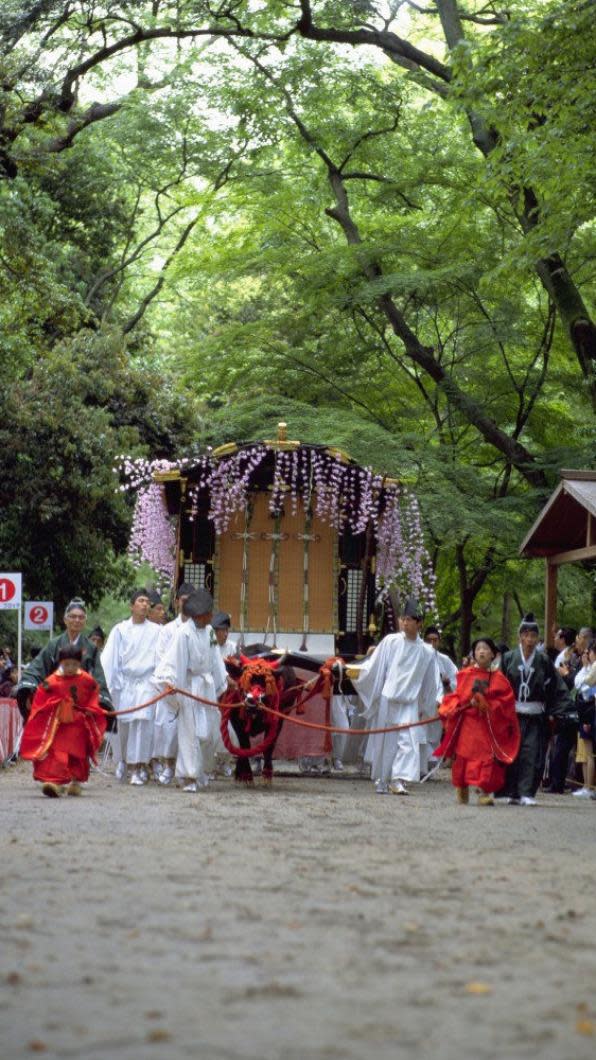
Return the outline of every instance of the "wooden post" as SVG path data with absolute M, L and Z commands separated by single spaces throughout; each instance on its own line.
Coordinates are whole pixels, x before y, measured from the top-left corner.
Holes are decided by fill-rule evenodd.
M 558 569 L 557 565 L 550 562 L 548 558 L 546 559 L 545 598 L 545 627 L 544 631 L 545 635 L 545 642 L 548 647 L 554 647 L 553 626 L 557 619 L 557 595 Z

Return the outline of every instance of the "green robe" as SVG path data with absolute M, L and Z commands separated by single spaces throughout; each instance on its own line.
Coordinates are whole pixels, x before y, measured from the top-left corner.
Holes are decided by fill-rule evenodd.
M 33 694 L 38 685 L 59 667 L 58 653 L 61 649 L 70 646 L 71 642 L 66 632 L 48 642 L 39 654 L 24 667 L 17 690 L 23 696 Z M 99 702 L 106 709 L 112 711 L 113 707 L 100 659 L 100 653 L 96 645 L 81 633 L 76 644 L 83 650 L 82 669 L 93 676 L 99 685 Z

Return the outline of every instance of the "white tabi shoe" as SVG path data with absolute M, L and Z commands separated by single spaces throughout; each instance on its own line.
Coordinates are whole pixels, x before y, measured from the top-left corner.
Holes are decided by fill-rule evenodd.
M 148 783 L 149 777 L 149 775 L 147 769 L 143 768 L 139 771 L 139 773 L 140 777 L 143 784 L 144 784 Z
M 389 793 L 395 795 L 408 796 L 410 793 L 403 783 L 399 780 L 395 780 L 390 783 L 388 789 Z
M 182 790 L 189 793 L 196 793 L 198 790 L 198 786 L 197 782 L 193 780 L 188 783 L 184 786 Z
M 375 790 L 376 794 L 381 795 L 385 795 L 389 794 L 389 788 L 387 783 L 378 780 L 375 784 Z
M 572 792 L 572 796 L 579 799 L 589 799 L 593 796 L 589 788 L 584 787 L 576 791 Z
M 160 774 L 158 779 L 160 784 L 165 785 L 169 785 L 174 777 L 174 772 L 172 768 L 167 765 Z
M 333 762 L 333 769 L 338 772 L 342 772 L 344 771 L 344 767 L 343 763 L 341 759 L 334 759 Z
M 144 786 L 144 782 L 141 775 L 137 772 L 134 772 L 131 777 L 130 782 L 129 782 L 131 786 Z
M 521 796 L 519 802 L 520 806 L 533 806 L 537 805 L 537 800 L 529 796 Z
M 125 761 L 120 761 L 117 766 L 115 772 L 115 777 L 118 781 L 123 782 L 125 781 L 127 772 L 127 767 Z

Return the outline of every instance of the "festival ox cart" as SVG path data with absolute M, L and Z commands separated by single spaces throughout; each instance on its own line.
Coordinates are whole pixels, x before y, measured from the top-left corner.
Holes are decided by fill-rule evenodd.
M 262 751 L 265 731 L 275 748 L 275 759 L 316 759 L 330 754 L 333 699 L 351 691 L 334 682 L 330 659 L 362 657 L 385 632 L 396 631 L 400 599 L 414 593 L 429 614 L 435 613 L 434 576 L 423 538 L 418 505 L 414 494 L 397 480 L 360 466 L 338 447 L 302 443 L 287 438 L 286 424 L 280 423 L 276 438 L 257 442 L 233 443 L 176 461 L 124 461 L 122 470 L 126 484 L 137 492 L 130 553 L 149 562 L 174 589 L 183 581 L 212 592 L 216 610 L 231 614 L 231 637 L 243 659 L 259 660 L 261 702 L 272 704 L 272 695 L 278 711 L 299 723 L 282 725 L 273 713 L 259 728 L 247 713 L 249 734 L 245 759 Z M 236 659 L 226 665 L 235 678 L 240 678 L 246 664 Z M 258 699 L 258 685 L 244 678 L 244 693 Z M 276 694 L 265 666 L 275 668 Z

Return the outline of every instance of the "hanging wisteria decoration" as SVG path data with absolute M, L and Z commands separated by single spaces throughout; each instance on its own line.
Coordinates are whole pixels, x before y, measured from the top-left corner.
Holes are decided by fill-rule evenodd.
M 414 495 L 403 486 L 344 459 L 333 450 L 307 445 L 286 449 L 262 443 L 246 444 L 218 457 L 210 449 L 199 457 L 172 462 L 163 460 L 152 462 L 121 457 L 116 471 L 120 474 L 122 491 L 138 493 L 130 545 L 131 554 L 147 560 L 159 571 L 171 577 L 174 569 L 175 529 L 167 510 L 162 486 L 156 479 L 178 473 L 188 478 L 189 519 L 196 518 L 200 505 L 208 507 L 208 515 L 218 535 L 226 532 L 237 513 L 245 510 L 250 491 L 266 479 L 270 483 L 269 509 L 273 518 L 279 516 L 287 504 L 294 515 L 300 504 L 339 532 L 348 529 L 355 535 L 364 533 L 370 524 L 376 538 L 376 575 L 381 588 L 395 588 L 402 594 L 416 594 L 427 613 L 436 615 L 435 576 L 424 540 L 418 503 Z M 268 458 L 272 463 L 264 475 L 263 464 Z
M 172 583 L 175 570 L 176 535 L 174 525 L 168 514 L 163 490 L 159 483 L 153 482 L 141 487 L 137 496 L 129 545 L 129 553 L 135 562 L 146 561 L 160 574 Z

